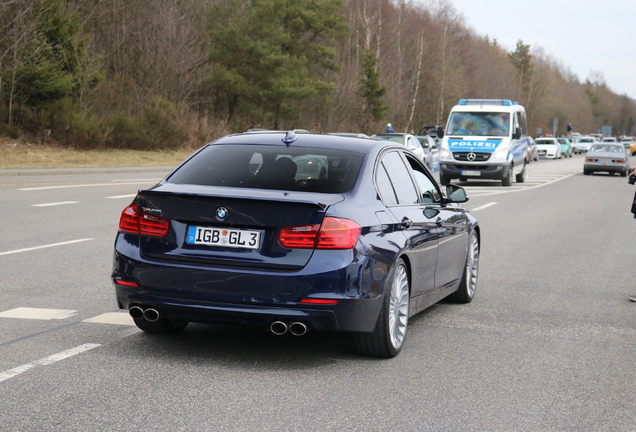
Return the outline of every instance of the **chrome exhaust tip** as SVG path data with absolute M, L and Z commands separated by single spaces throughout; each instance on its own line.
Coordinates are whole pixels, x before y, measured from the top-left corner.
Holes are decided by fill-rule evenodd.
M 279 336 L 285 334 L 288 330 L 288 325 L 284 322 L 280 321 L 276 321 L 272 323 L 270 327 L 270 331 L 274 334 Z
M 144 312 L 142 308 L 138 306 L 134 306 L 129 309 L 129 313 L 132 318 L 137 319 L 141 318 L 144 316 Z
M 290 324 L 289 329 L 290 333 L 295 336 L 302 336 L 306 334 L 308 330 L 308 326 L 301 322 L 294 322 Z
M 150 322 L 154 322 L 158 320 L 159 318 L 159 312 L 155 309 L 151 308 L 147 308 L 143 313 L 143 316 L 146 320 Z

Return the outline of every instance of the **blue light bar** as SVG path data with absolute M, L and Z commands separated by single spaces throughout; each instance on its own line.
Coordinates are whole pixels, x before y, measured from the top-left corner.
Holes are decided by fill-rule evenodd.
M 511 102 L 511 100 L 503 99 L 461 99 L 457 105 L 495 105 L 506 106 L 517 105 L 517 102 Z

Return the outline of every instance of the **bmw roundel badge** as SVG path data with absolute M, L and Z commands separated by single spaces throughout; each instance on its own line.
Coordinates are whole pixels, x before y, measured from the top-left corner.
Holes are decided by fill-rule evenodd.
M 228 212 L 226 208 L 224 207 L 218 207 L 216 211 L 216 218 L 220 221 L 222 221 L 226 219 L 228 215 Z

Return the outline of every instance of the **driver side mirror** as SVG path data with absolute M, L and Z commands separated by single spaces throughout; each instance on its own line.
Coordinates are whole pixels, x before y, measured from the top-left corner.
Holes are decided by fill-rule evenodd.
M 440 126 L 441 127 L 438 127 L 436 132 L 437 136 L 439 139 L 443 138 L 445 133 L 444 128 Z
M 516 140 L 521 138 L 522 132 L 521 128 L 517 127 L 518 128 L 515 128 L 512 138 Z

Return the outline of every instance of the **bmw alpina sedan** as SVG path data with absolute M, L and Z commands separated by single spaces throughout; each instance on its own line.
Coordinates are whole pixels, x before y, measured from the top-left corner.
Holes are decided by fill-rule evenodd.
M 154 187 L 139 191 L 133 202 L 122 211 L 116 238 L 112 276 L 119 308 L 128 310 L 138 327 L 145 332 L 167 334 L 182 332 L 189 322 L 257 326 L 276 334 L 301 336 L 310 331 L 352 332 L 354 348 L 365 356 L 394 357 L 403 348 L 409 317 L 445 298 L 465 304 L 474 298 L 477 283 L 481 232 L 475 218 L 459 204 L 468 200 L 463 188 L 449 184 L 443 192 L 421 161 L 404 146 L 394 142 L 334 135 L 288 132 L 254 132 L 225 136 L 201 148 Z

